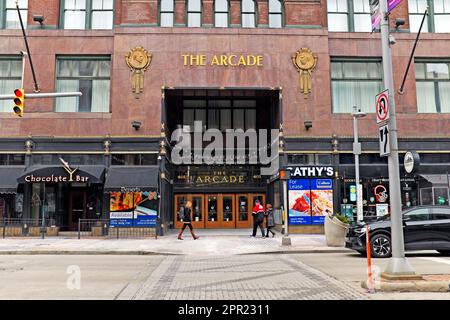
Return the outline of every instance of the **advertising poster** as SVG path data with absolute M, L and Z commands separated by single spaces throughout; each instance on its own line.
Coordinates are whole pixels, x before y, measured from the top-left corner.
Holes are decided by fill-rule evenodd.
M 370 0 L 369 4 L 370 6 L 371 13 L 372 31 L 376 30 L 380 25 L 381 20 L 383 17 L 380 7 L 380 1 L 378 0 Z M 388 8 L 387 13 L 391 12 L 402 0 L 388 0 L 387 2 Z
M 324 224 L 326 213 L 333 214 L 333 183 L 332 179 L 311 179 L 311 200 L 312 206 L 311 210 L 312 216 L 312 224 Z
M 126 193 L 116 192 L 112 192 L 110 195 L 110 226 L 117 227 L 130 227 L 134 226 L 141 227 L 155 227 L 156 225 L 157 212 L 158 208 L 158 198 L 156 192 L 130 192 Z
M 310 179 L 292 179 L 288 181 L 289 214 L 289 224 L 294 225 L 311 224 L 311 202 L 310 183 Z

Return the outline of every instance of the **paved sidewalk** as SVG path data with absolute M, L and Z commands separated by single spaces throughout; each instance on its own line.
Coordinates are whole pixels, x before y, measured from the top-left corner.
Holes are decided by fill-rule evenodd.
M 325 235 L 299 234 L 290 235 L 292 246 L 281 246 L 282 235 L 278 232 L 274 238 L 263 238 L 259 235 L 255 238 L 250 237 L 251 231 L 246 229 L 218 230 L 205 229 L 195 231 L 201 238 L 194 241 L 187 230 L 183 235 L 184 241 L 177 240 L 177 230 L 171 230 L 168 234 L 157 239 L 152 238 L 144 239 L 83 239 L 59 237 L 50 237 L 45 239 L 35 238 L 12 238 L 0 239 L 0 254 L 132 254 L 136 255 L 143 254 L 210 255 L 228 255 L 270 253 L 283 253 L 346 252 L 350 250 L 344 248 L 326 247 Z

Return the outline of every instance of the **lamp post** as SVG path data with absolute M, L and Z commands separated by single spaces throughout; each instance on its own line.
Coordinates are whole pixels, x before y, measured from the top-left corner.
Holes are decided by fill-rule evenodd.
M 353 119 L 354 135 L 353 152 L 355 159 L 355 179 L 357 196 L 356 200 L 357 204 L 357 222 L 363 221 L 362 193 L 362 187 L 360 183 L 359 162 L 359 156 L 361 153 L 361 145 L 358 139 L 358 119 L 365 117 L 366 113 L 363 112 L 355 106 L 353 108 Z

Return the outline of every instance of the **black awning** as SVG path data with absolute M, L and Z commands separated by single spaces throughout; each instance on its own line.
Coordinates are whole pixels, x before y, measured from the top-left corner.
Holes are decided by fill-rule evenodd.
M 73 166 L 72 170 L 76 170 L 73 174 L 72 181 L 69 181 L 69 173 L 61 166 L 36 165 L 28 167 L 27 170 L 20 175 L 17 180 L 18 183 L 40 183 L 45 182 L 49 183 L 68 182 L 84 182 L 98 184 L 103 184 L 104 178 L 105 166 L 88 166 L 84 165 L 80 166 Z
M 17 193 L 17 188 L 18 184 L 17 179 L 24 173 L 25 169 L 25 167 L 3 166 L 1 167 L 0 168 L 0 193 Z
M 125 167 L 121 166 L 119 167 L 109 167 L 107 174 L 104 189 L 105 192 L 128 192 L 151 191 L 158 189 L 158 177 L 159 167 L 155 166 L 127 166 Z

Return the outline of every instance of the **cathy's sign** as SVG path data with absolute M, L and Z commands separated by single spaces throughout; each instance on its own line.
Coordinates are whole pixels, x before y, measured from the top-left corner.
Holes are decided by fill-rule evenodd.
M 334 168 L 330 166 L 292 166 L 287 168 L 291 173 L 291 177 L 292 179 L 301 178 L 305 178 L 326 177 L 333 177 L 334 175 Z
M 234 67 L 263 67 L 263 55 L 241 54 L 225 54 L 217 55 L 195 54 L 182 54 L 182 60 L 184 66 L 211 66 Z

